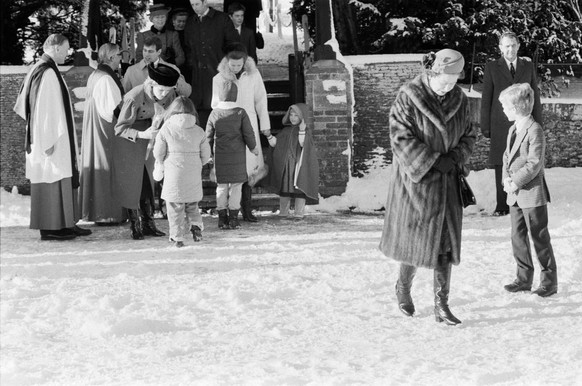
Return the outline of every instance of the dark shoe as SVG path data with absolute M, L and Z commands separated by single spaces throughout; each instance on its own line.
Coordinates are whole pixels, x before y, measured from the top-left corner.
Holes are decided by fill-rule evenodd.
M 161 231 L 157 228 L 153 219 L 149 219 L 151 220 L 143 221 L 142 219 L 142 232 L 144 236 L 146 236 L 161 237 L 166 235 L 165 233 Z
M 435 305 L 434 309 L 435 319 L 438 322 L 444 322 L 448 325 L 456 325 L 461 323 L 461 321 L 453 315 L 449 308 L 448 303 L 452 265 L 450 262 L 443 262 L 434 269 L 434 283 Z
M 243 220 L 249 222 L 258 222 L 258 218 L 252 214 L 252 188 L 246 183 L 242 185 L 241 198 L 241 211 Z
M 226 209 L 222 209 L 218 211 L 218 228 L 221 229 L 229 229 L 229 221 L 228 214 Z
M 143 240 L 144 238 L 142 231 L 141 220 L 140 221 L 139 211 L 135 209 L 127 209 L 127 212 L 130 223 L 130 227 L 131 235 L 132 239 L 137 240 Z
M 77 236 L 72 229 L 65 228 L 60 230 L 40 230 L 41 240 L 68 240 L 76 238 Z
M 144 199 L 145 200 L 140 200 L 140 204 L 142 228 L 142 232 L 144 236 L 148 236 L 161 237 L 166 235 L 165 233 L 159 230 L 156 226 L 153 218 L 154 212 L 154 208 L 151 204 L 150 200 Z
M 509 214 L 509 210 L 495 210 L 492 214 L 492 216 L 496 217 L 500 217 L 505 216 Z
M 193 236 L 193 240 L 196 242 L 198 242 L 202 240 L 202 235 L 200 227 L 194 225 L 194 226 L 191 227 L 191 230 L 190 230 Z
M 406 294 L 399 292 L 399 287 L 398 282 L 395 287 L 397 297 L 398 301 L 399 310 L 405 315 L 409 317 L 413 316 L 415 312 L 415 307 L 413 303 L 411 298 L 410 293 Z
M 531 289 L 531 284 L 527 284 L 516 280 L 512 283 L 504 286 L 504 289 L 509 292 L 516 293 L 514 292 L 526 291 L 530 291 Z
M 541 297 L 548 297 L 553 295 L 557 293 L 557 286 L 540 286 L 535 290 L 531 293 L 537 295 Z
M 75 225 L 72 229 L 76 236 L 86 236 L 92 234 L 92 231 L 88 229 L 80 228 L 79 226 Z
M 237 229 L 241 228 L 240 224 L 238 220 L 238 216 L 239 210 L 229 210 L 229 218 L 228 216 L 229 224 L 229 228 L 232 229 Z
M 449 308 L 447 304 L 435 304 L 435 308 L 434 310 L 435 316 L 435 320 L 440 323 L 440 322 L 444 322 L 448 325 L 455 325 L 463 323 L 457 318 L 453 315 Z
M 250 209 L 247 209 L 249 210 L 243 212 L 242 215 L 243 220 L 249 222 L 257 222 L 259 221 L 257 217 L 255 216 L 254 215 Z
M 174 244 L 175 247 L 180 248 L 184 246 L 184 243 L 181 241 L 175 241 Z

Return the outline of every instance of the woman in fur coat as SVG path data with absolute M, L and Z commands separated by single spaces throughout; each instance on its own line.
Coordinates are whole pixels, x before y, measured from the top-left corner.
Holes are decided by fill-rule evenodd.
M 410 292 L 417 266 L 434 270 L 435 315 L 436 321 L 454 325 L 461 323 L 451 312 L 448 305 L 451 271 L 451 266 L 460 264 L 461 234 L 463 209 L 460 201 L 458 181 L 458 173 L 469 173 L 464 164 L 469 160 L 476 138 L 476 132 L 471 124 L 467 97 L 456 83 L 463 73 L 464 59 L 459 52 L 449 49 L 426 55 L 422 62 L 426 71 L 401 88 L 390 111 L 389 122 L 391 145 L 393 156 L 393 168 L 385 207 L 386 211 L 380 248 L 385 255 L 401 262 L 396 291 L 400 310 L 407 316 L 412 316 L 415 311 Z
M 218 92 L 225 81 L 233 81 L 237 86 L 238 90 L 236 106 L 245 109 L 253 127 L 256 143 L 261 144 L 259 131 L 266 136 L 270 136 L 270 122 L 267 101 L 267 94 L 262 77 L 253 59 L 248 57 L 245 47 L 239 43 L 232 46 L 230 50 L 222 60 L 218 68 L 218 73 L 213 79 L 213 93 L 211 105 L 213 109 L 219 104 Z M 253 214 L 251 205 L 252 197 L 252 187 L 255 183 L 266 175 L 262 147 L 258 145 L 259 155 L 255 156 L 247 147 L 246 154 L 246 164 L 249 181 L 242 185 L 241 208 L 243 220 L 253 222 L 259 221 Z

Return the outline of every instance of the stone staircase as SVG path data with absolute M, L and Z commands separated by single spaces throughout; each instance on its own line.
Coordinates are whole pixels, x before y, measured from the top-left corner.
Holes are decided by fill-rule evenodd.
M 286 67 L 275 68 L 272 65 L 265 69 L 260 66 L 268 96 L 268 106 L 272 133 L 278 133 L 282 128 L 282 119 L 288 108 L 291 104 L 290 87 L 288 72 Z M 261 180 L 253 189 L 253 207 L 258 210 L 276 210 L 279 206 L 279 196 L 271 192 L 266 188 Z M 203 170 L 203 184 L 204 196 L 199 205 L 201 209 L 211 210 L 216 207 L 216 198 L 215 194 L 216 184 L 210 181 L 209 177 L 210 166 L 205 166 Z M 267 159 L 270 149 L 268 142 L 265 137 L 261 135 L 261 143 L 265 160 Z

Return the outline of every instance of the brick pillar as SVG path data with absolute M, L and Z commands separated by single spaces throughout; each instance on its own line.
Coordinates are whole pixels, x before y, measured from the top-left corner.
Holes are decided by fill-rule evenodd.
M 314 128 L 314 138 L 318 151 L 320 167 L 320 183 L 319 192 L 324 197 L 335 195 L 341 195 L 346 189 L 350 173 L 350 165 L 352 138 L 352 112 L 351 77 L 345 66 L 337 60 L 321 60 L 314 63 L 310 68 L 305 71 L 306 97 L 306 103 L 310 112 L 308 119 L 309 124 Z

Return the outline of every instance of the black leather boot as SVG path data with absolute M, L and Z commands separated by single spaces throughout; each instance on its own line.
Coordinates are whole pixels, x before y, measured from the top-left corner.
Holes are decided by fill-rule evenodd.
M 137 240 L 143 240 L 144 238 L 142 231 L 140 218 L 138 210 L 134 209 L 127 209 L 127 212 L 130 223 L 130 227 L 131 235 L 132 239 Z
M 405 264 L 400 264 L 399 278 L 396 284 L 396 295 L 398 300 L 399 310 L 405 315 L 411 317 L 415 314 L 415 308 L 411 296 L 411 288 L 412 284 L 417 268 L 413 266 Z
M 227 209 L 220 209 L 222 210 L 218 210 L 218 228 L 221 229 L 229 229 L 229 220 L 228 216 Z
M 167 235 L 158 229 L 155 224 L 153 217 L 153 207 L 149 200 L 140 200 L 140 204 L 142 224 L 142 232 L 144 236 L 150 236 L 159 237 Z
M 241 207 L 242 217 L 244 221 L 253 222 L 258 222 L 258 218 L 252 214 L 252 187 L 247 184 L 249 183 L 245 183 L 242 185 L 241 200 Z
M 241 227 L 239 222 L 238 220 L 238 216 L 239 210 L 229 210 L 229 218 L 228 216 L 229 224 L 229 228 L 232 229 L 238 229 Z
M 452 264 L 448 261 L 438 265 L 437 266 L 434 271 L 434 282 L 435 304 L 434 312 L 435 314 L 435 320 L 438 322 L 444 322 L 448 325 L 456 325 L 462 322 L 452 314 L 448 306 L 448 302 Z

